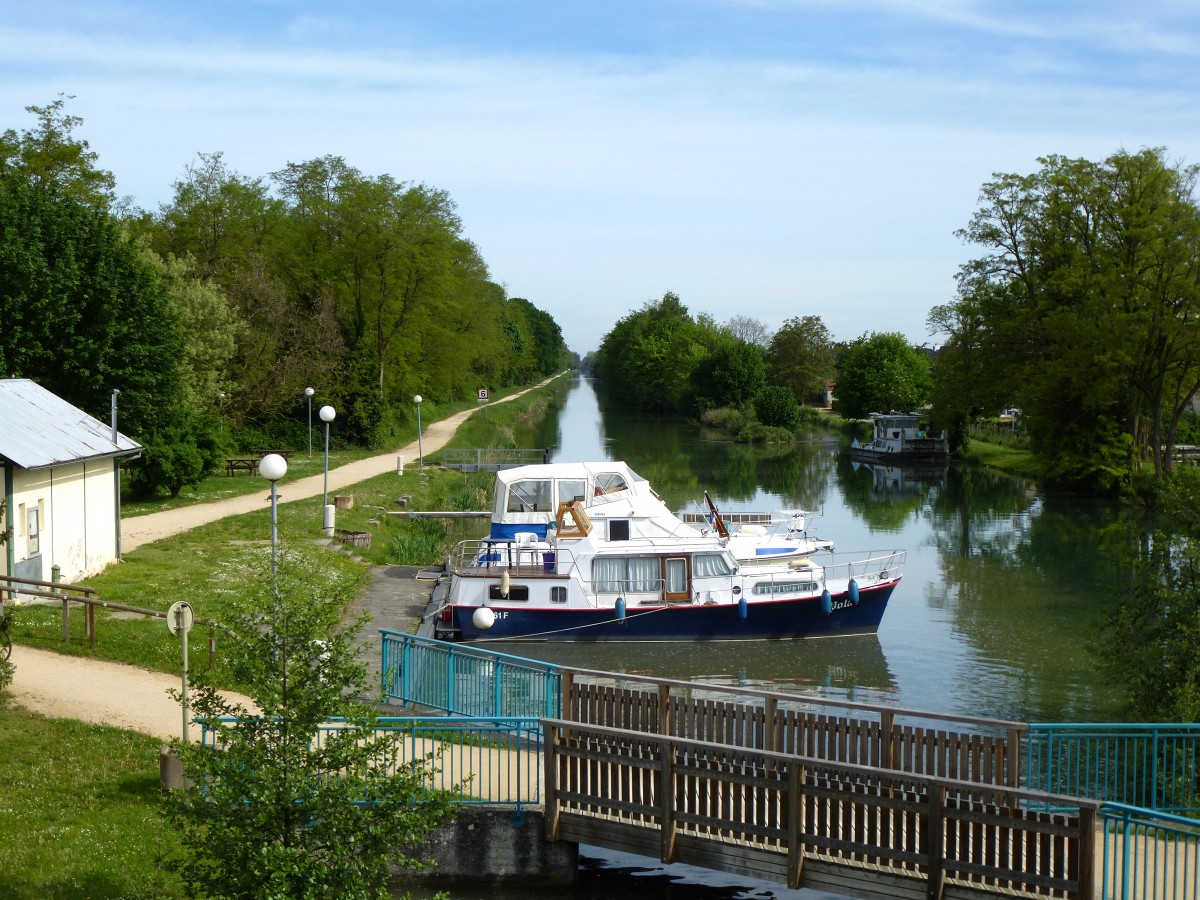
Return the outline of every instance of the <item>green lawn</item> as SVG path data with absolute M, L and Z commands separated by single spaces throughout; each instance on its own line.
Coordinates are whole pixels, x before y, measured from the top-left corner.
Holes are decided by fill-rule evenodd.
M 175 849 L 174 834 L 163 826 L 159 813 L 159 740 L 130 732 L 67 720 L 47 719 L 10 706 L 0 711 L 0 823 L 0 895 L 11 900 L 76 900 L 80 898 L 159 898 L 183 896 L 176 879 L 163 865 Z

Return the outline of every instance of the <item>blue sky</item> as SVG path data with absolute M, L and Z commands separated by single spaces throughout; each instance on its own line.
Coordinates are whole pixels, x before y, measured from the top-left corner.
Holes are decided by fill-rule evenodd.
M 1170 0 L 1005 3 L 940 0 L 655 0 L 609 2 L 458 0 L 196 2 L 9 2 L 0 20 L 0 129 L 33 126 L 25 109 L 71 93 L 68 111 L 85 119 L 80 132 L 136 205 L 155 210 L 199 152 L 222 152 L 229 167 L 251 178 L 330 153 L 363 171 L 448 190 L 495 280 L 555 316 L 571 348 L 585 354 L 624 314 L 674 290 L 693 314 L 750 315 L 775 328 L 791 316 L 819 315 L 837 340 L 873 331 L 901 331 L 911 342 L 937 344 L 924 325 L 930 308 L 953 298 L 956 268 L 979 251 L 954 236 L 978 206 L 979 187 L 996 172 L 1033 172 L 1039 156 L 1055 154 L 1099 160 L 1122 148 L 1166 147 L 1170 159 L 1200 164 L 1200 5 Z

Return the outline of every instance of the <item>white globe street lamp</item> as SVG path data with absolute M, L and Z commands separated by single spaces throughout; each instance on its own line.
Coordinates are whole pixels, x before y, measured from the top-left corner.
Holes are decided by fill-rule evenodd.
M 332 406 L 326 405 L 319 410 L 319 417 L 325 424 L 324 480 L 322 512 L 324 516 L 324 510 L 328 503 L 328 478 L 329 456 L 329 446 L 330 424 L 334 419 L 336 415 L 336 411 Z
M 424 479 L 423 458 L 422 433 L 421 420 L 421 410 L 422 396 L 418 394 L 414 396 L 414 400 L 416 407 L 418 426 L 419 465 L 419 472 Z
M 312 440 L 311 436 L 312 426 L 312 398 L 315 392 L 313 387 L 307 387 L 304 392 L 307 400 L 308 426 L 308 455 L 311 459 L 312 451 Z
M 287 473 L 287 460 L 280 454 L 267 454 L 259 461 L 259 473 L 271 482 L 271 527 L 272 569 L 273 583 L 277 581 L 278 535 L 277 524 L 277 482 Z

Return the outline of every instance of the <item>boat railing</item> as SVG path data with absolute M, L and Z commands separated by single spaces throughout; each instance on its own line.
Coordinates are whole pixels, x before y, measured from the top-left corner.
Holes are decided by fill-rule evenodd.
M 576 565 L 573 553 L 561 545 L 554 545 L 541 541 L 530 542 L 519 540 L 474 539 L 460 542 L 451 550 L 448 560 L 448 568 L 453 574 L 468 575 L 497 575 L 506 569 L 513 575 L 527 576 L 542 575 L 570 575 L 574 570 Z
M 811 572 L 826 585 L 848 583 L 852 578 L 861 586 L 891 581 L 901 576 L 907 553 L 903 550 L 886 551 L 868 551 L 864 553 L 834 552 L 822 556 L 819 562 L 813 562 L 811 566 L 804 566 L 793 560 L 786 571 L 768 572 L 756 580 L 761 583 L 773 581 L 789 581 L 807 572 Z

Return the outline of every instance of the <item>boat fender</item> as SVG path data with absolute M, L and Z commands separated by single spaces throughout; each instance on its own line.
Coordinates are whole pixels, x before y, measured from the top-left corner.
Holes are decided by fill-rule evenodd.
M 510 575 L 507 569 L 502 572 L 500 580 L 500 592 L 503 597 L 508 597 L 510 590 Z
M 738 602 L 738 612 L 739 618 L 743 621 L 747 620 L 748 612 L 748 603 L 746 597 L 742 596 Z
M 829 615 L 832 611 L 832 598 L 828 589 L 824 589 L 821 595 L 821 607 L 822 611 L 825 615 Z
M 475 627 L 481 631 L 487 631 L 494 625 L 495 619 L 495 614 L 490 608 L 484 607 L 478 607 L 472 615 L 472 622 Z
M 850 579 L 848 586 L 848 595 L 852 604 L 857 605 L 860 599 L 859 588 L 855 579 Z
M 615 604 L 616 620 L 622 621 L 626 618 L 626 603 L 623 597 L 618 597 Z

